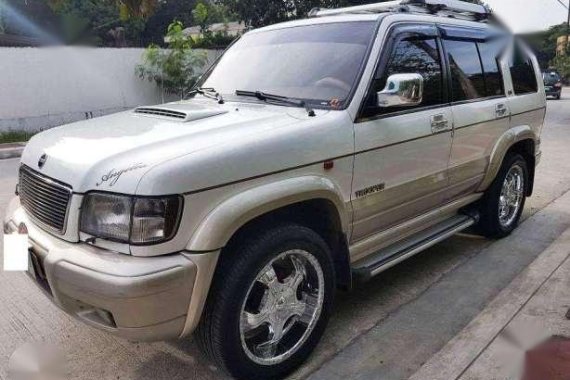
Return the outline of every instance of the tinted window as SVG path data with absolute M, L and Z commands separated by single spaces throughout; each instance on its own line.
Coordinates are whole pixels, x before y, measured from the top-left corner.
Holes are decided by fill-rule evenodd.
M 486 93 L 487 96 L 495 96 L 504 95 L 504 84 L 502 75 L 500 70 L 499 59 L 503 52 L 504 44 L 502 40 L 496 40 L 483 43 L 478 43 L 479 50 L 483 67 L 485 79 Z
M 531 60 L 516 43 L 513 56 L 510 63 L 510 68 L 515 94 L 520 94 L 536 92 L 538 91 L 538 85 L 533 65 Z
M 445 40 L 444 42 L 449 61 L 451 71 L 452 91 L 452 98 L 454 102 L 481 98 L 486 96 L 485 83 L 476 43 L 474 42 Z
M 380 78 L 375 82 L 374 89 L 377 92 L 382 91 L 386 84 L 388 77 L 393 74 L 414 73 L 420 74 L 424 79 L 424 92 L 421 107 L 436 105 L 443 103 L 443 82 L 441 61 L 437 44 L 435 38 L 421 38 L 413 37 L 399 40 L 394 47 L 386 68 Z M 384 113 L 399 111 L 397 108 L 391 108 L 380 111 Z M 409 106 L 404 109 L 410 109 Z

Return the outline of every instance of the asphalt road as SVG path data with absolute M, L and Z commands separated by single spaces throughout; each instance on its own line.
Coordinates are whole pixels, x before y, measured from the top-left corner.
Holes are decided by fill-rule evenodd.
M 520 232 L 503 241 L 493 242 L 477 237 L 462 235 L 450 239 L 408 261 L 397 266 L 350 293 L 338 294 L 335 312 L 323 341 L 309 360 L 292 378 L 334 379 L 349 376 L 360 379 L 403 379 L 410 375 L 483 309 L 485 305 L 567 227 L 570 221 L 557 218 L 553 202 L 570 189 L 570 91 L 566 91 L 563 101 L 549 101 L 546 127 L 543 134 L 543 160 L 537 173 L 535 194 L 527 203 Z M 221 373 L 202 357 L 191 340 L 156 343 L 132 343 L 94 330 L 65 315 L 40 293 L 24 274 L 0 272 L 0 379 L 5 379 L 8 360 L 11 354 L 24 343 L 44 341 L 57 346 L 66 354 L 67 366 L 73 379 L 221 379 Z M 0 218 L 13 193 L 19 160 L 0 160 Z

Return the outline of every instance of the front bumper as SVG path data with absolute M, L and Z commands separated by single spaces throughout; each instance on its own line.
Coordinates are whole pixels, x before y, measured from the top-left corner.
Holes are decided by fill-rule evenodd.
M 211 274 L 217 260 L 217 252 L 200 254 L 180 253 L 156 257 L 136 257 L 104 250 L 84 243 L 71 243 L 57 238 L 45 232 L 30 221 L 17 198 L 10 205 L 4 227 L 5 234 L 15 232 L 20 224 L 24 223 L 28 230 L 32 266 L 29 272 L 30 276 L 51 299 L 56 305 L 69 314 L 94 327 L 131 340 L 144 341 L 164 340 L 189 335 L 198 322 L 208 290 Z

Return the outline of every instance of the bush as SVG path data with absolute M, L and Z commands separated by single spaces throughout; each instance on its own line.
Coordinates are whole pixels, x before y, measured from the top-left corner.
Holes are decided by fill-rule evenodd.
M 0 132 L 0 144 L 11 143 L 25 142 L 29 140 L 33 135 L 37 133 L 37 132 L 15 131 L 9 131 L 5 132 Z
M 191 38 L 185 36 L 182 32 L 184 28 L 181 22 L 175 21 L 169 25 L 166 40 L 168 45 L 168 49 L 162 49 L 153 44 L 148 47 L 143 56 L 143 63 L 136 66 L 136 72 L 141 79 L 145 79 L 157 83 L 165 93 L 179 96 L 181 99 L 185 97 L 194 85 L 200 74 L 206 62 L 207 57 L 205 52 L 197 52 L 192 49 L 193 42 Z

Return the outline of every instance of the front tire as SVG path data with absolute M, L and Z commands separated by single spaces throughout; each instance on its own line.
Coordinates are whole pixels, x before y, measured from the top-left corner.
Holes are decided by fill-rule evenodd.
M 526 162 L 522 156 L 518 154 L 507 154 L 497 176 L 481 200 L 480 213 L 481 218 L 479 224 L 480 229 L 485 236 L 489 238 L 502 238 L 508 236 L 517 227 L 524 208 L 526 197 L 526 191 L 528 184 L 528 167 Z
M 196 332 L 199 344 L 207 355 L 221 368 L 238 379 L 267 379 L 282 378 L 299 366 L 315 348 L 323 333 L 329 318 L 334 296 L 334 271 L 329 247 L 319 235 L 310 229 L 296 224 L 285 224 L 244 240 L 223 253 L 219 263 L 202 318 Z

